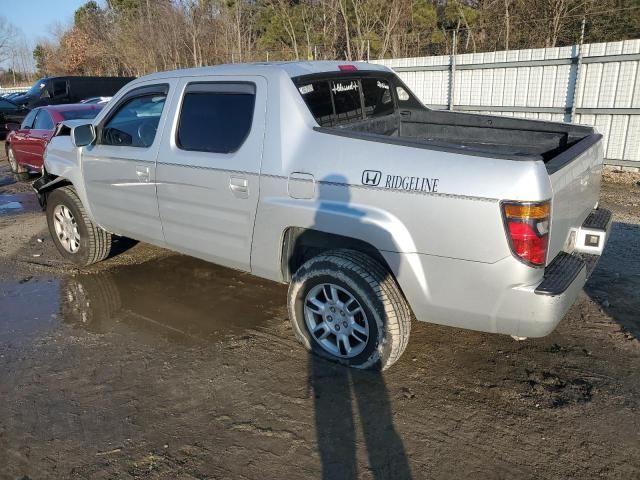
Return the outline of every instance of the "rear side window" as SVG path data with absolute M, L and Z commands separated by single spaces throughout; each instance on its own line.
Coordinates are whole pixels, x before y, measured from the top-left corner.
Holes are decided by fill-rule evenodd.
M 33 128 L 37 130 L 53 130 L 54 126 L 54 123 L 49 113 L 45 110 L 40 110 L 35 121 Z
M 254 84 L 209 83 L 188 85 L 182 104 L 176 141 L 180 149 L 187 150 L 225 154 L 235 152 L 241 147 L 249 134 L 253 120 L 255 101 L 255 88 Z

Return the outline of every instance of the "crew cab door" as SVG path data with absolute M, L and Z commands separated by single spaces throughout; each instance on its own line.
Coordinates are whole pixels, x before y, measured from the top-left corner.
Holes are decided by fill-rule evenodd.
M 111 232 L 156 244 L 164 243 L 156 196 L 156 161 L 162 130 L 166 117 L 165 105 L 170 89 L 170 82 L 159 84 L 150 84 L 133 89 L 118 99 L 105 115 L 101 115 L 96 127 L 96 142 L 82 150 L 83 175 L 90 209 L 94 220 L 105 229 Z
M 256 76 L 225 77 L 214 76 L 196 79 L 184 79 L 178 88 L 170 116 L 174 120 L 163 139 L 157 166 L 158 202 L 166 242 L 173 249 L 229 267 L 249 271 L 252 235 L 259 192 L 259 175 L 262 155 L 266 104 L 266 79 Z

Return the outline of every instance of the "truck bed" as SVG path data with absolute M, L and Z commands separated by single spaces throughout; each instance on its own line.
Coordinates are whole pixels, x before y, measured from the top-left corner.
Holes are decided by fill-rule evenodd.
M 551 122 L 445 111 L 423 110 L 403 110 L 393 115 L 365 120 L 341 126 L 333 129 L 375 136 L 383 136 L 402 144 L 436 148 L 475 154 L 480 156 L 503 157 L 527 160 L 542 160 L 546 163 L 594 133 L 593 129 L 589 127 Z

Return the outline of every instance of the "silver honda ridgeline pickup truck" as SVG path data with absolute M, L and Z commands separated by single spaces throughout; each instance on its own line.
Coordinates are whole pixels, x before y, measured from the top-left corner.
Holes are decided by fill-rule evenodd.
M 603 152 L 602 137 L 590 127 L 558 123 L 430 110 L 387 68 L 364 63 L 300 62 L 292 63 L 229 65 L 158 73 L 135 80 L 122 89 L 92 123 L 77 121 L 61 124 L 47 150 L 44 175 L 33 184 L 46 211 L 50 232 L 61 255 L 83 267 L 108 257 L 113 234 L 129 237 L 289 285 L 288 308 L 294 332 L 307 349 L 354 368 L 386 368 L 398 360 L 408 343 L 411 319 L 519 337 L 537 337 L 549 334 L 573 304 L 605 244 L 611 224 L 611 213 L 598 207 Z

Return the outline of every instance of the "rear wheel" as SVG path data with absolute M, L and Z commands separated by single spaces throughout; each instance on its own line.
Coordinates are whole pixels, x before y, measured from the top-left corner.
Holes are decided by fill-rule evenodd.
M 74 188 L 70 186 L 65 186 L 51 192 L 47 198 L 47 219 L 49 230 L 57 249 L 65 259 L 80 266 L 86 266 L 100 261 L 106 258 L 110 253 L 112 236 L 91 221 L 84 208 Z
M 27 168 L 22 165 L 18 163 L 13 150 L 10 145 L 7 149 L 7 156 L 8 162 L 13 173 L 27 173 Z
M 295 273 L 289 288 L 289 315 L 295 334 L 307 349 L 316 354 L 345 365 L 356 368 L 386 369 L 398 360 L 406 347 L 410 332 L 411 312 L 395 280 L 382 265 L 367 255 L 351 250 L 334 250 L 310 259 Z

